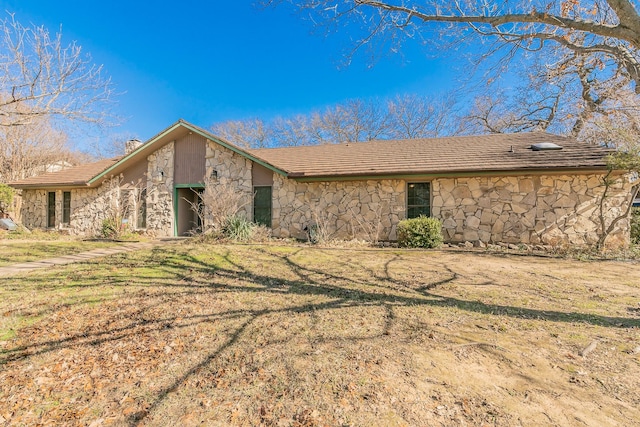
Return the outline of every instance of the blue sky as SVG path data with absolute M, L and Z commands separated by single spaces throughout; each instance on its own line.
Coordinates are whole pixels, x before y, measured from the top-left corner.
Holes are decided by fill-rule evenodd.
M 352 98 L 386 97 L 404 93 L 432 94 L 446 90 L 455 84 L 456 74 L 446 59 L 431 57 L 416 46 L 406 45 L 401 58 L 383 54 L 372 67 L 365 52 L 357 54 L 352 64 L 345 68 L 343 52 L 351 46 L 349 31 L 343 31 L 326 37 L 313 31 L 311 25 L 286 7 L 262 9 L 253 5 L 253 0 L 223 1 L 203 1 L 185 0 L 181 2 L 116 0 L 106 2 L 67 0 L 0 0 L 1 9 L 15 13 L 19 22 L 44 25 L 54 32 L 61 27 L 65 41 L 76 40 L 111 77 L 121 95 L 114 110 L 127 120 L 111 133 L 135 136 L 145 140 L 181 118 L 207 128 L 215 122 L 256 117 L 269 118 L 309 112 Z

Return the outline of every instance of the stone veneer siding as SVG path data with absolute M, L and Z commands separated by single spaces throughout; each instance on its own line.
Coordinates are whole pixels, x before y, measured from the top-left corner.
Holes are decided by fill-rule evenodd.
M 157 236 L 174 236 L 174 143 L 170 142 L 148 156 L 147 181 L 147 233 Z M 121 190 L 118 178 L 108 179 L 97 188 L 85 188 L 56 191 L 56 228 L 67 228 L 61 224 L 63 191 L 71 191 L 71 219 L 68 229 L 71 234 L 92 235 L 97 233 L 108 214 L 121 208 Z M 213 142 L 208 141 L 206 159 L 206 176 L 210 176 L 213 170 L 217 170 L 217 180 L 210 180 L 211 190 L 217 185 L 229 187 L 232 192 L 241 194 L 241 213 L 251 220 L 252 216 L 252 186 L 251 161 Z M 22 222 L 27 228 L 46 228 L 47 202 L 47 190 L 22 190 L 22 208 L 21 212 Z M 128 220 L 133 224 L 134 216 L 130 213 Z
M 240 207 L 240 214 L 251 220 L 253 211 L 252 206 L 253 198 L 252 175 L 252 162 L 248 159 L 212 141 L 207 141 L 206 154 L 206 179 L 208 187 L 205 190 L 205 200 L 215 200 L 219 197 L 226 197 L 225 193 L 229 191 L 240 195 L 239 201 Z M 206 209 L 205 214 L 205 226 L 213 221 L 211 209 Z M 210 178 L 214 170 L 216 171 L 216 179 Z
M 544 175 L 536 176 L 439 178 L 431 180 L 431 214 L 443 221 L 444 241 L 453 242 L 517 243 L 559 245 L 563 244 L 590 245 L 597 241 L 600 228 L 598 203 L 603 191 L 602 175 L 591 174 L 587 175 Z M 316 225 L 322 227 L 327 238 L 354 238 L 395 240 L 397 223 L 406 216 L 406 184 L 421 180 L 383 180 L 316 182 L 303 183 L 274 174 L 273 197 L 273 235 L 279 237 L 306 238 L 305 226 Z M 607 224 L 625 209 L 632 185 L 623 178 L 612 187 L 605 205 Z M 628 245 L 629 220 L 621 220 L 608 240 L 610 246 Z
M 603 193 L 602 175 L 553 175 L 506 177 L 480 177 L 435 179 L 432 183 L 432 215 L 443 220 L 444 240 L 454 242 L 471 241 L 558 245 L 562 244 L 589 245 L 597 243 L 600 227 L 598 203 Z M 605 202 L 607 223 L 624 211 L 631 189 L 631 184 L 622 177 L 610 190 L 610 195 Z M 629 220 L 622 220 L 607 241 L 616 246 L 628 244 Z
M 445 241 L 452 242 L 517 243 L 559 245 L 592 245 L 597 241 L 600 228 L 598 204 L 603 192 L 602 174 L 550 175 L 438 178 L 431 180 L 431 215 L 442 220 Z M 362 180 L 303 183 L 274 173 L 272 209 L 273 236 L 307 238 L 307 228 L 315 225 L 322 228 L 323 237 L 344 239 L 359 238 L 370 240 L 395 240 L 397 223 L 406 216 L 406 183 L 420 180 Z M 173 194 L 174 144 L 169 143 L 148 157 L 147 204 L 147 231 L 159 236 L 172 236 L 174 231 Z M 242 213 L 252 219 L 252 161 L 208 140 L 206 155 L 206 177 L 216 170 L 217 178 L 208 182 L 214 199 L 217 184 L 241 195 Z M 71 221 L 69 229 L 72 234 L 95 234 L 120 195 L 117 178 L 108 179 L 98 188 L 71 189 Z M 22 190 L 22 221 L 27 228 L 46 228 L 47 190 Z M 627 207 L 632 184 L 622 175 L 611 189 L 605 204 L 607 225 Z M 621 220 L 607 242 L 611 247 L 629 244 L 629 219 Z M 56 190 L 56 211 L 57 227 L 62 228 L 62 190 Z M 211 221 L 212 212 L 208 209 L 205 221 Z M 164 178 L 159 178 L 159 171 L 164 171 Z
M 162 236 L 174 236 L 174 184 L 174 142 L 170 142 L 148 156 L 147 181 L 147 232 L 153 235 Z
M 56 223 L 55 228 L 67 230 L 70 234 L 83 235 L 92 235 L 97 233 L 106 217 L 112 208 L 118 208 L 113 205 L 118 203 L 119 191 L 117 179 L 107 179 L 102 185 L 96 188 L 83 188 L 56 190 Z M 23 225 L 29 228 L 47 228 L 47 212 L 48 190 L 30 190 L 26 189 L 22 191 L 22 203 L 21 216 Z M 62 224 L 63 192 L 69 191 L 71 195 L 71 212 L 69 225 Z
M 405 181 L 395 180 L 341 181 L 303 183 L 274 174 L 272 210 L 272 226 L 274 236 L 283 237 L 305 238 L 307 234 L 304 227 L 317 226 L 326 238 L 360 238 L 370 240 L 395 240 L 397 223 L 405 216 Z
M 21 192 L 22 203 L 21 216 L 23 225 L 28 228 L 46 228 L 47 224 L 47 190 L 30 190 L 26 189 Z M 56 203 L 59 197 L 62 197 L 62 192 L 58 191 L 56 194 Z M 55 218 L 58 218 L 57 213 Z

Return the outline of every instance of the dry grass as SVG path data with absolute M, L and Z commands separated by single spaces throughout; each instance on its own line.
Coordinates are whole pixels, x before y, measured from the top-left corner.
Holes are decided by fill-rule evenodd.
M 18 263 L 28 262 L 67 255 L 75 254 L 96 249 L 110 247 L 117 245 L 119 243 L 113 242 L 85 241 L 68 239 L 51 241 L 25 240 L 20 241 L 14 240 L 0 240 L 0 266 Z
M 376 250 L 259 245 L 178 245 L 32 274 L 25 278 L 0 279 L 0 338 L 0 407 L 0 425 L 218 425 L 353 426 L 480 425 L 634 425 L 640 417 L 640 354 L 634 352 L 640 344 L 640 270 L 637 263 L 596 262 L 444 251 Z M 579 354 L 595 340 L 598 346 L 584 357 Z

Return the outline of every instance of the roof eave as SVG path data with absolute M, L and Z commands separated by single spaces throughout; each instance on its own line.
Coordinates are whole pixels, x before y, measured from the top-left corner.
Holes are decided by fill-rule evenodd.
M 181 123 L 179 121 L 158 134 L 144 144 L 143 144 L 135 150 L 128 154 L 123 157 L 123 158 L 92 178 L 88 181 L 88 185 L 91 186 L 98 182 L 101 179 L 109 175 L 113 171 L 123 164 L 127 162 L 131 159 L 137 156 L 140 152 L 147 151 L 151 145 L 160 140 L 165 136 L 179 127 Z
M 507 169 L 500 169 L 469 171 L 470 170 L 438 171 L 414 171 L 410 172 L 404 171 L 361 174 L 317 174 L 311 175 L 298 172 L 290 173 L 287 177 L 296 181 L 303 182 L 334 181 L 366 180 L 371 179 L 379 180 L 382 179 L 423 179 L 456 177 L 487 176 L 539 175 L 551 174 L 576 173 L 584 174 L 595 173 L 603 173 L 607 171 L 607 167 L 603 165 L 602 167 L 594 166 L 585 167 L 549 168 L 529 168 Z
M 84 182 L 64 183 L 58 183 L 44 184 L 40 183 L 32 184 L 16 184 L 8 183 L 8 185 L 16 189 L 41 189 L 45 190 L 54 189 L 75 189 L 90 188 L 88 184 Z
M 283 176 L 287 176 L 287 171 L 280 169 L 265 161 L 228 142 L 181 119 L 180 120 L 155 136 L 139 147 L 99 174 L 90 179 L 87 183 L 91 187 L 101 179 L 107 176 L 112 172 L 116 170 L 125 163 L 136 157 L 142 152 L 149 151 L 150 148 L 169 134 L 179 128 L 182 127 L 222 146 L 230 150 Z

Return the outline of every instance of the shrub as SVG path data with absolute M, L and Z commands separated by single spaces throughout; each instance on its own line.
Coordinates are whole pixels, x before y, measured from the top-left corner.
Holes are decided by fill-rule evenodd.
M 252 231 L 251 240 L 254 242 L 266 242 L 271 238 L 272 230 L 264 225 L 260 224 L 255 224 Z
M 398 225 L 398 244 L 403 247 L 435 248 L 439 246 L 443 243 L 442 224 L 440 220 L 432 217 L 421 216 L 419 217 L 400 221 Z
M 0 214 L 6 213 L 11 209 L 12 201 L 13 203 L 14 189 L 5 184 L 0 183 Z
M 631 215 L 631 239 L 632 243 L 639 244 L 640 246 L 640 207 L 635 207 L 637 208 L 633 208 Z
M 114 239 L 118 237 L 119 233 L 119 228 L 117 223 L 115 219 L 111 218 L 107 218 L 102 221 L 100 232 L 101 237 L 110 239 Z
M 255 225 L 242 216 L 234 215 L 227 218 L 223 226 L 223 235 L 228 238 L 237 241 L 246 241 L 251 239 L 254 231 Z

